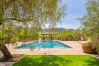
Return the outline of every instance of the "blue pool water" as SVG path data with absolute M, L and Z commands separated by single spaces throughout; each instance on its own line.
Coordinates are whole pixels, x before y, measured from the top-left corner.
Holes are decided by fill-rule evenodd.
M 71 48 L 71 47 L 58 41 L 54 41 L 50 40 L 45 41 L 41 40 L 43 41 L 38 42 L 40 41 L 36 41 L 31 43 L 25 44 L 21 46 L 17 46 L 16 48 L 40 48 L 38 47 L 43 48 Z

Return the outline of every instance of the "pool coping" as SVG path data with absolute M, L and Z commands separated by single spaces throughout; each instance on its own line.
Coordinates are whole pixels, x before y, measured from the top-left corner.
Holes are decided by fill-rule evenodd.
M 62 47 L 62 48 L 61 47 L 59 47 L 55 49 L 61 48 L 62 49 L 63 48 L 64 49 L 64 48 L 72 48 L 71 46 L 67 45 L 67 44 L 58 40 L 53 40 L 53 41 L 57 41 L 63 44 L 62 45 L 67 46 L 67 47 Z M 30 48 L 16 48 L 21 46 L 17 46 L 14 49 L 30 49 Z M 28 42 L 23 44 L 23 45 L 26 45 L 37 41 Z M 40 48 L 41 50 L 42 48 Z M 49 49 L 51 49 L 50 47 Z M 37 48 L 34 48 L 37 49 Z M 22 46 L 22 45 L 21 45 Z

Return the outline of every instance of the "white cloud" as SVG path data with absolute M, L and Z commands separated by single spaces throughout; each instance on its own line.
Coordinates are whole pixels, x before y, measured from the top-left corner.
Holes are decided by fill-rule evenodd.
M 70 29 L 77 29 L 81 27 L 78 25 L 73 25 L 75 26 L 63 24 L 59 24 L 58 23 L 57 28 L 61 28 Z

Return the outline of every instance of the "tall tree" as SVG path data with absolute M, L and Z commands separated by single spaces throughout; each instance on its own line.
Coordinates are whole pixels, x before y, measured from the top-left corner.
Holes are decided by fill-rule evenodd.
M 50 23 L 53 28 L 52 24 L 53 25 L 54 24 L 55 26 L 56 22 L 58 22 L 63 15 L 64 14 L 64 10 L 62 5 L 60 5 L 60 1 L 62 0 L 0 0 L 0 30 L 1 28 L 0 34 L 0 36 L 1 34 L 0 39 L 2 38 L 4 39 L 0 40 L 0 45 L 4 46 L 4 49 L 2 50 L 7 50 L 4 45 L 4 43 L 6 43 L 10 41 L 11 39 L 12 42 L 13 38 L 11 37 L 19 37 L 19 34 L 17 29 L 20 24 L 23 24 L 20 26 L 25 28 L 23 29 L 22 27 L 22 29 L 24 33 L 24 34 L 21 35 L 29 34 L 30 30 L 29 32 L 28 29 L 31 30 L 29 29 L 30 25 L 33 29 L 37 28 L 37 30 L 35 30 L 36 32 L 39 28 L 40 30 L 43 24 L 44 26 L 46 23 Z M 5 54 L 5 57 L 9 57 L 11 56 L 6 56 Z M 6 36 L 6 38 L 10 38 L 9 39 L 5 39 Z M 4 41 L 6 42 L 2 42 L 2 40 Z M 8 40 L 9 40 L 9 41 L 5 41 Z M 14 31 L 13 29 L 14 27 Z M 19 30 L 20 32 L 20 29 Z M 5 34 L 5 37 L 4 36 Z
M 92 42 L 93 48 L 97 50 L 95 51 L 99 51 L 99 0 L 88 0 L 87 9 L 87 14 L 84 16 L 82 22 L 83 20 L 84 27 L 86 31 L 87 29 L 87 31 L 89 34 L 91 38 Z

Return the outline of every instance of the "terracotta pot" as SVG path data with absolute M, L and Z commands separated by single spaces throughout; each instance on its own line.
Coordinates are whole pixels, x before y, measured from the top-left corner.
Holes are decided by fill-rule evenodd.
M 82 44 L 82 46 L 83 52 L 91 54 L 94 54 L 95 52 L 92 48 L 92 44 L 90 43 L 86 43 Z
M 96 53 L 99 55 L 99 52 Z

